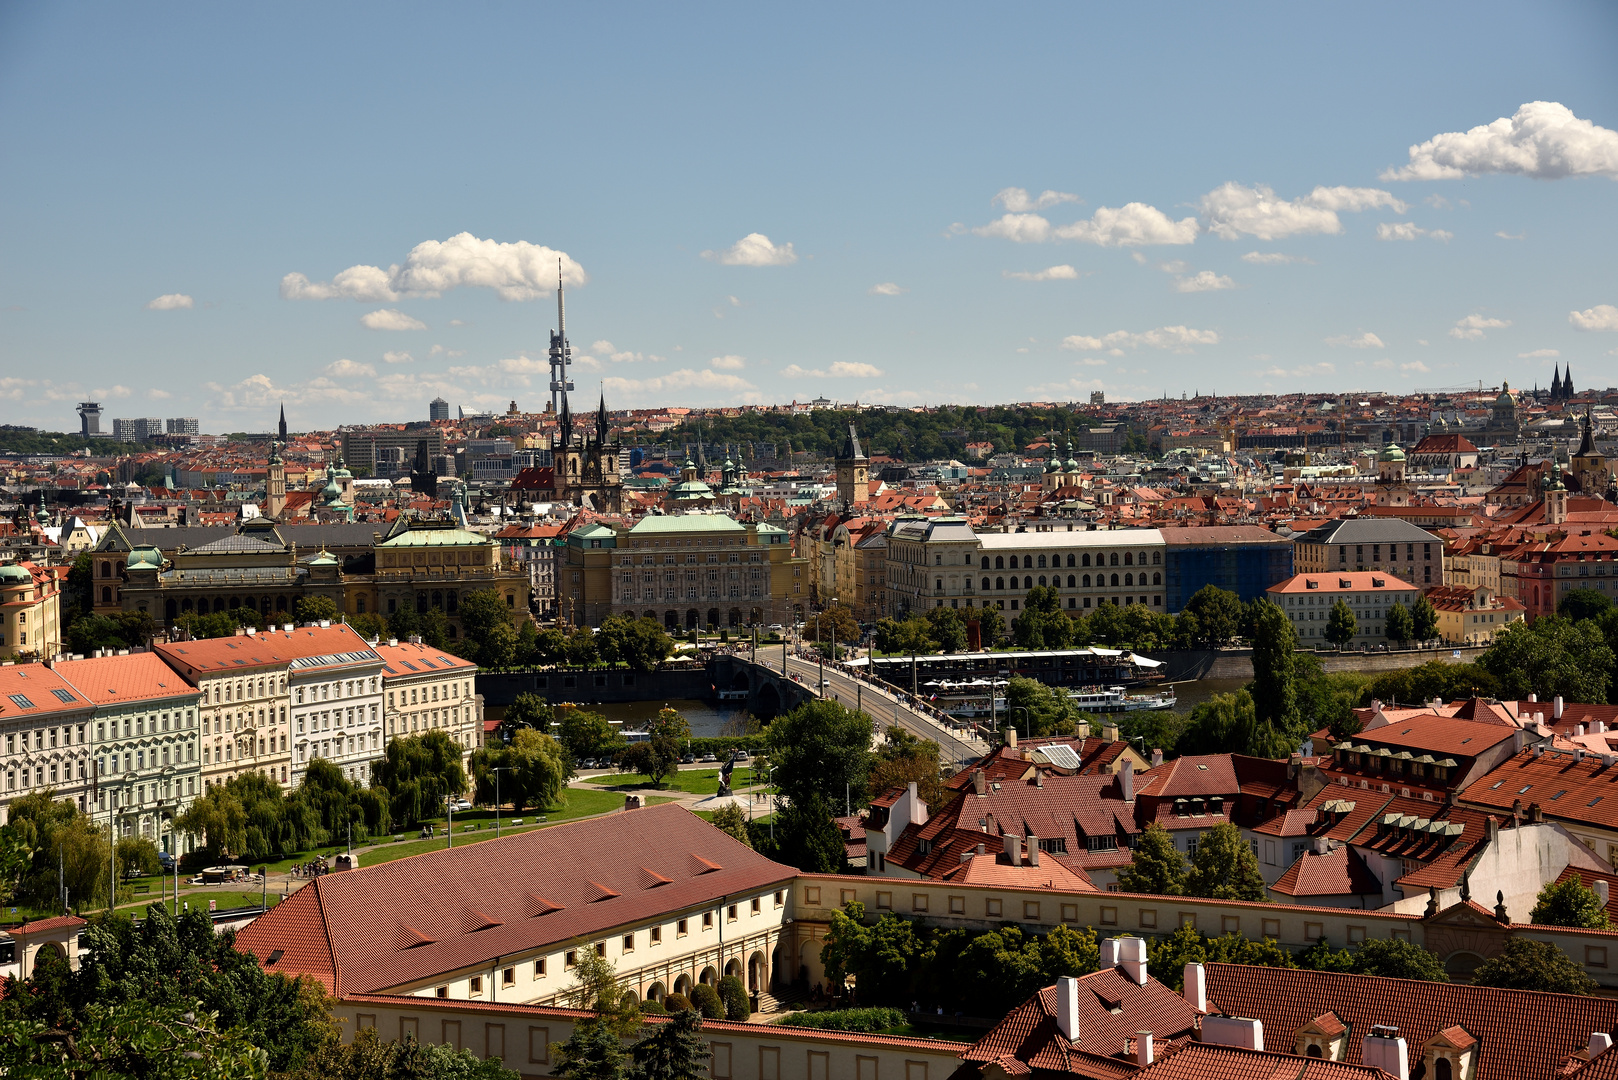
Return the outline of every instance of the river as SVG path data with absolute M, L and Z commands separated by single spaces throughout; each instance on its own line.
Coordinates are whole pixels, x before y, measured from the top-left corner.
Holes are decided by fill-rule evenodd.
M 706 737 L 724 734 L 723 728 L 728 721 L 746 715 L 742 703 L 712 702 L 697 700 L 653 700 L 635 702 L 591 705 L 581 703 L 581 707 L 604 716 L 610 721 L 621 722 L 626 729 L 640 729 L 664 707 L 670 707 L 681 713 L 690 725 L 693 736 Z

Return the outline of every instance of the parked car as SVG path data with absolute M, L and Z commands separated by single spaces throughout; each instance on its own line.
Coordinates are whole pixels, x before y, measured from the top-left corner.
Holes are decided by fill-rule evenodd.
M 463 812 L 470 811 L 472 807 L 471 803 L 464 799 L 458 799 L 453 802 L 455 812 Z
M 701 757 L 700 761 L 704 763 L 710 763 L 717 762 L 717 757 L 712 753 L 706 753 Z
M 692 764 L 697 760 L 693 754 L 688 753 L 683 755 L 680 759 L 680 764 Z
M 733 750 L 731 757 L 733 761 L 744 762 L 749 761 L 749 755 L 745 749 L 737 748 Z
M 158 861 L 162 870 L 166 872 L 171 871 L 175 868 L 177 861 L 176 857 L 167 851 L 163 851 L 158 853 Z

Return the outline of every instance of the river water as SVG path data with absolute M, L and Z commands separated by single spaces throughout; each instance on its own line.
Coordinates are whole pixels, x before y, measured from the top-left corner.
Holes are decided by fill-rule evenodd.
M 1191 709 L 1219 694 L 1230 693 L 1245 686 L 1249 680 L 1234 678 L 1220 678 L 1185 681 L 1171 684 L 1176 692 L 1177 704 L 1174 711 L 1182 713 L 1190 713 Z M 1154 693 L 1160 687 L 1150 687 Z
M 721 735 L 727 722 L 745 716 L 744 703 L 699 701 L 676 699 L 590 705 L 581 703 L 581 708 L 603 715 L 610 721 L 621 721 L 625 729 L 640 729 L 664 707 L 673 708 L 684 716 L 690 726 L 693 736 L 709 737 Z

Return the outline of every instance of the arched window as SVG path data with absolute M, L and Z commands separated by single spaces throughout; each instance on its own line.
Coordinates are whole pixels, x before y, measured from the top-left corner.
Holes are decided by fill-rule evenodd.
M 1075 567 L 1075 557 L 1071 552 L 1066 556 L 1067 560 L 1066 565 L 1070 568 Z
M 1124 584 L 1127 585 L 1132 586 L 1134 583 L 1132 574 L 1124 574 Z
M 104 578 L 110 578 L 112 575 L 112 564 L 109 562 L 103 562 L 101 565 L 101 576 Z
M 1028 576 L 1023 579 L 1024 583 L 1023 587 L 1025 590 L 1033 588 L 1033 580 L 1031 576 Z
M 982 556 L 981 569 L 986 570 L 990 568 L 990 563 L 987 556 Z
M 1072 588 L 1076 587 L 1076 579 L 1075 575 L 1068 575 L 1067 580 L 1067 587 Z
M 1032 556 L 1025 555 L 1023 558 L 1023 568 L 1028 569 L 1033 569 L 1033 561 Z
M 996 556 L 995 561 L 995 569 L 1003 569 L 1003 557 L 999 556 Z
M 982 579 L 982 591 L 988 591 L 991 587 L 990 580 L 986 577 Z
M 1124 565 L 1132 565 L 1132 553 L 1126 552 L 1124 554 Z
M 1162 560 L 1162 553 L 1154 550 L 1152 560 L 1153 565 L 1160 565 Z
M 1042 554 L 1038 558 L 1038 568 L 1046 568 L 1047 563 L 1046 556 Z
M 1002 591 L 1005 587 L 1003 578 L 995 578 L 995 588 Z
M 1117 566 L 1119 563 L 1119 556 L 1117 552 L 1112 552 L 1110 559 L 1110 565 Z
M 101 598 L 103 603 L 112 603 L 112 591 L 110 587 L 103 587 L 101 591 Z
M 1111 585 L 1115 586 L 1119 586 L 1119 575 L 1115 573 L 1111 575 Z
M 1047 580 L 1045 575 L 1039 575 L 1038 582 L 1039 586 L 1043 587 L 1047 584 Z
M 1161 585 L 1161 572 L 1154 572 L 1152 583 L 1154 585 Z
M 1088 588 L 1091 586 L 1091 579 L 1090 575 L 1083 575 L 1082 582 L 1083 587 Z
M 1082 557 L 1082 567 L 1088 567 L 1091 565 L 1091 557 L 1089 553 L 1084 553 Z
M 1452 1080 L 1453 1076 L 1452 1065 L 1448 1058 L 1438 1058 L 1435 1063 L 1434 1076 L 1435 1080 Z
M 1308 1057 L 1319 1058 L 1323 1057 L 1323 1053 L 1318 1044 L 1312 1044 L 1307 1047 L 1304 1056 Z

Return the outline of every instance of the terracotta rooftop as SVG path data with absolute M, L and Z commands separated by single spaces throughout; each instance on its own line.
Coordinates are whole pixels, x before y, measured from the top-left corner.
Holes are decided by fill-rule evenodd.
M 1383 890 L 1381 882 L 1366 864 L 1363 857 L 1352 847 L 1340 846 L 1324 854 L 1308 851 L 1294 862 L 1270 889 L 1274 892 L 1291 897 L 1370 895 L 1381 896 Z
M 88 699 L 101 706 L 187 695 L 195 696 L 198 691 L 154 652 L 143 652 L 59 662 L 55 670 Z

